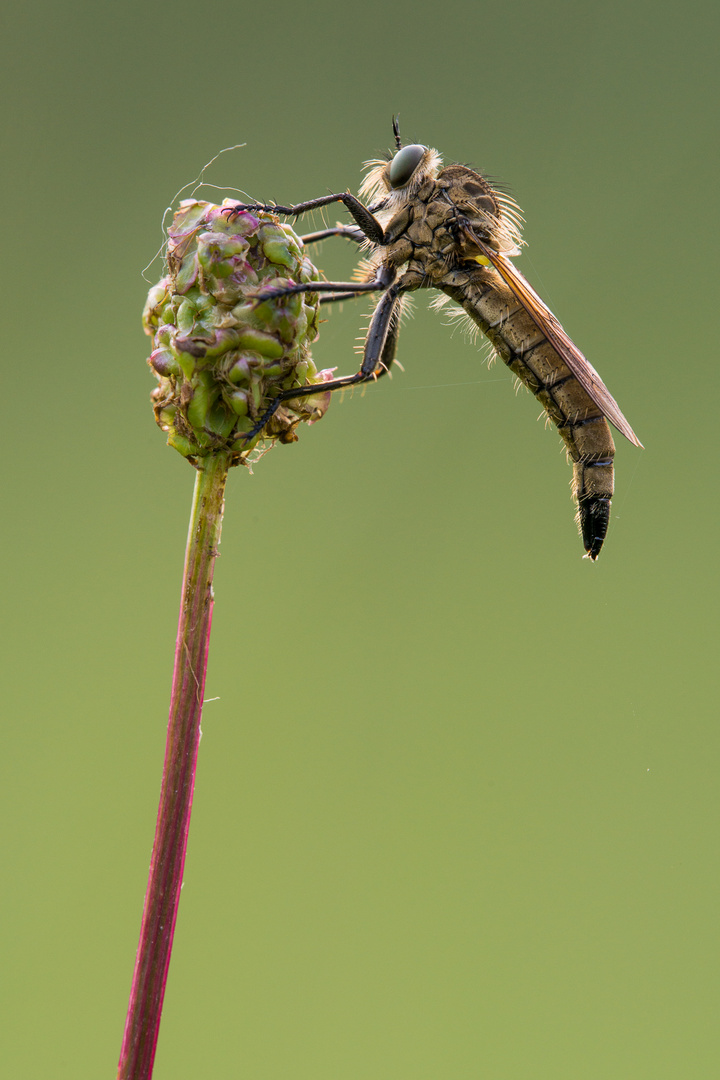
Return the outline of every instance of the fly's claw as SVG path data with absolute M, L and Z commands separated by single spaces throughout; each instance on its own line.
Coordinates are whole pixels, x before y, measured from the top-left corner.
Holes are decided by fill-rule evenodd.
M 230 207 L 225 207 L 221 210 L 223 215 L 227 215 L 228 221 L 235 219 L 241 213 L 247 210 L 248 208 L 246 204 L 236 204 Z
M 276 209 L 273 205 L 267 204 L 250 204 L 238 203 L 233 206 L 223 208 L 222 213 L 228 215 L 228 221 L 232 220 L 236 218 L 242 213 L 247 212 L 251 213 L 262 212 L 266 212 L 273 213 Z

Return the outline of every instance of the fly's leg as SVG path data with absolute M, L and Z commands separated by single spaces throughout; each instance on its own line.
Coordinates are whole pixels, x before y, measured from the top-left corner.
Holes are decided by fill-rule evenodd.
M 356 290 L 348 293 L 338 293 L 320 294 L 319 299 L 319 303 L 322 305 L 341 302 L 347 300 L 355 299 L 366 294 L 361 291 Z
M 232 217 L 244 211 L 253 212 L 257 211 L 292 216 L 298 216 L 306 212 L 337 202 L 342 202 L 350 213 L 363 235 L 376 244 L 384 244 L 384 231 L 382 225 L 366 207 L 352 194 L 346 193 L 332 194 L 291 206 L 251 203 L 247 204 L 239 203 L 232 207 L 227 207 L 224 212 Z
M 308 385 L 283 391 L 275 397 L 253 428 L 242 437 L 248 442 L 261 432 L 284 401 L 325 393 L 376 380 L 388 372 L 395 358 L 399 324 L 397 316 L 397 307 L 400 294 L 403 290 L 397 285 L 390 284 L 382 278 L 360 287 L 366 292 L 381 289 L 385 290 L 373 314 L 367 336 L 361 368 L 356 374 L 335 379 L 322 383 Z M 303 284 L 273 291 L 275 295 L 288 295 L 293 293 L 310 291 L 307 285 Z M 325 283 L 329 285 L 342 286 L 345 293 L 357 292 L 358 286 L 352 283 Z M 392 272 L 385 271 L 385 278 Z
M 341 236 L 354 241 L 359 244 L 363 243 L 367 238 L 361 229 L 356 226 L 337 226 L 301 236 L 301 239 L 305 245 L 313 244 L 334 236 Z
M 364 233 L 356 226 L 337 226 L 305 235 L 300 238 L 305 245 L 313 244 L 334 236 L 341 236 L 353 241 L 358 244 L 362 244 L 367 239 Z M 357 289 L 353 292 L 344 294 L 320 294 L 319 304 L 326 304 L 355 298 L 364 294 Z
M 397 284 L 387 289 L 377 306 L 371 320 L 364 348 L 363 361 L 359 374 L 363 375 L 362 381 L 378 378 L 388 373 L 395 359 L 399 329 L 399 298 L 405 290 Z
M 369 282 L 312 282 L 286 285 L 262 290 L 252 296 L 252 300 L 261 302 L 280 298 L 301 293 L 311 293 L 334 294 L 339 300 L 371 292 L 375 292 L 386 289 L 388 282 L 381 279 L 376 279 Z

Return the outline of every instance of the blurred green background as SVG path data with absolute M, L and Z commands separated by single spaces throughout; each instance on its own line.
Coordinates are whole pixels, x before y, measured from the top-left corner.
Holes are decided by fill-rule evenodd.
M 158 797 L 185 534 L 194 474 L 153 425 L 140 312 L 148 286 L 140 273 L 160 245 L 163 208 L 221 147 L 246 143 L 213 165 L 212 182 L 265 200 L 296 201 L 360 184 L 362 162 L 391 146 L 391 114 L 399 112 L 405 141 L 423 141 L 506 182 L 524 209 L 529 247 L 518 263 L 602 375 L 647 448 L 640 452 L 618 437 L 617 486 L 610 532 L 598 565 L 582 560 L 560 440 L 502 366 L 484 367 L 480 350 L 419 302 L 399 346 L 405 373 L 333 404 L 323 422 L 229 482 L 193 824 L 155 1077 L 251 1077 L 255 1080 L 574 1080 L 703 1078 L 718 1075 L 717 996 L 717 402 L 717 5 L 618 2 L 398 3 L 146 3 L 28 5 L 5 14 L 3 432 L 11 463 L 5 467 L 2 840 L 2 1068 L 17 1080 L 113 1077 L 130 983 Z M 366 303 L 331 311 L 314 352 L 319 365 L 353 372 Z M 347 277 L 355 256 L 340 240 L 313 252 L 328 277 Z

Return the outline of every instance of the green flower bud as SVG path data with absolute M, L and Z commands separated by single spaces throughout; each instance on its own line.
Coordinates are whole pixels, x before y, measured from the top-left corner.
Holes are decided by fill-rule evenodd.
M 249 398 L 248 391 L 240 390 L 233 390 L 225 393 L 224 398 L 236 414 L 244 416 L 247 415 L 249 407 Z
M 317 335 L 319 294 L 296 294 L 259 302 L 256 293 L 291 282 L 320 282 L 320 274 L 302 252 L 302 243 L 289 225 L 281 224 L 271 214 L 227 213 L 234 204 L 228 200 L 222 207 L 194 200 L 183 201 L 168 231 L 167 274 L 149 293 L 143 317 L 145 332 L 154 340 L 149 364 L 159 383 L 152 395 L 157 423 L 167 432 L 168 443 L 190 460 L 215 452 L 231 450 L 237 465 L 259 444 L 296 441 L 295 429 L 302 420 L 311 423 L 323 416 L 331 395 L 320 388 L 332 373 L 316 371 L 308 348 Z M 283 403 L 264 429 L 249 441 L 241 437 L 253 429 L 279 391 L 316 382 L 319 394 Z

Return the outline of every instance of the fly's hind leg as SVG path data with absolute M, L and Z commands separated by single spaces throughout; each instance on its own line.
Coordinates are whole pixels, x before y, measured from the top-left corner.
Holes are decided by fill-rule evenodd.
M 363 286 L 352 283 L 324 283 L 324 288 L 330 285 L 342 286 L 347 292 L 360 290 L 367 291 L 381 288 L 385 290 L 373 314 L 366 339 L 362 365 L 358 373 L 328 381 L 285 390 L 275 397 L 253 428 L 242 437 L 248 442 L 262 432 L 283 401 L 334 391 L 376 380 L 388 372 L 395 358 L 399 325 L 397 310 L 399 296 L 402 290 L 397 286 L 380 280 Z M 303 284 L 274 291 L 274 295 L 285 295 L 312 290 L 312 286 Z

